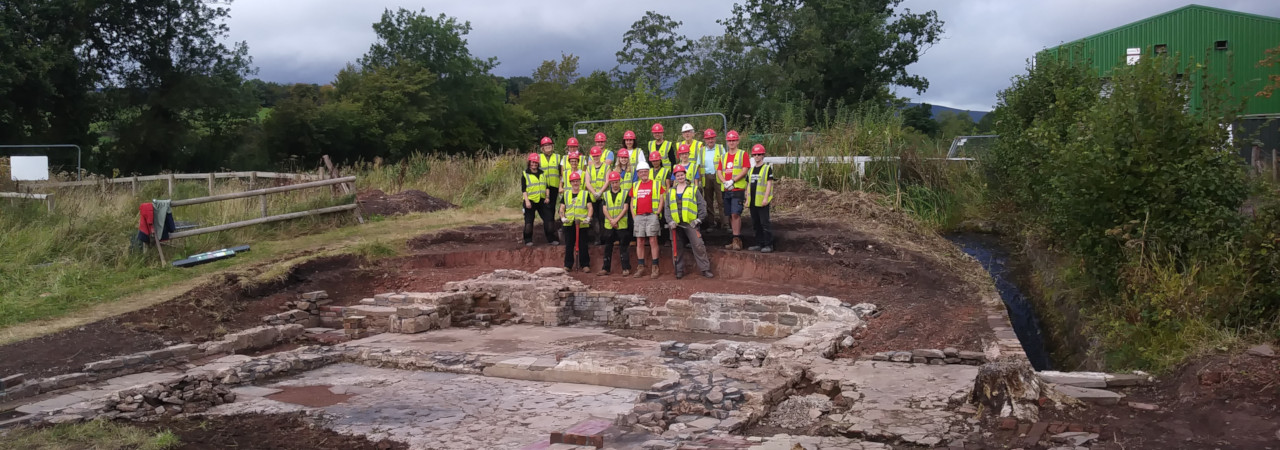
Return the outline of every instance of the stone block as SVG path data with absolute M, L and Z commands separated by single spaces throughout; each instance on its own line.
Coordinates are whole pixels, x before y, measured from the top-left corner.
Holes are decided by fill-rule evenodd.
M 967 360 L 983 362 L 986 361 L 986 356 L 983 352 L 964 351 L 960 351 L 958 354 L 959 358 L 963 360 Z
M 778 315 L 778 324 L 782 325 L 791 326 L 795 326 L 799 324 L 799 320 L 798 316 L 792 313 L 782 313 Z
M 727 320 L 719 323 L 718 332 L 726 334 L 742 335 L 745 330 L 742 320 Z
M 778 331 L 777 326 L 773 324 L 769 323 L 757 323 L 755 328 L 756 328 L 755 336 L 766 337 L 773 337 L 777 335 Z
M 319 291 L 315 291 L 304 293 L 299 296 L 300 299 L 308 301 L 312 301 L 329 298 L 329 297 L 326 291 L 321 290 Z
M 157 350 L 143 352 L 139 352 L 148 358 L 148 360 L 153 361 L 153 362 L 167 360 L 173 356 L 171 352 L 167 349 L 161 349 Z
M 190 356 L 199 352 L 198 346 L 195 344 L 179 344 L 177 345 L 171 346 L 166 349 L 175 357 L 185 357 Z
M 946 356 L 944 352 L 940 350 L 934 349 L 917 349 L 912 351 L 913 357 L 936 358 L 945 358 Z
M 1135 374 L 1106 374 L 1106 387 L 1120 387 L 1142 385 L 1151 384 L 1151 376 Z
M 1106 374 L 1095 372 L 1070 372 L 1048 371 L 1043 371 L 1036 373 L 1043 381 L 1054 384 L 1087 388 L 1103 388 L 1107 387 Z
M 1113 392 L 1099 389 L 1086 388 L 1064 385 L 1060 385 L 1055 387 L 1058 392 L 1064 395 L 1072 397 L 1084 402 L 1105 405 L 1116 405 L 1124 395 Z
M 942 350 L 945 357 L 950 358 L 957 358 L 959 354 L 958 349 L 952 347 L 948 347 Z
M 710 319 L 692 318 L 688 320 L 687 325 L 689 330 L 704 332 L 716 331 L 718 328 L 718 323 Z
M 395 316 L 402 318 L 412 318 L 417 317 L 423 314 L 422 310 L 416 307 L 397 307 Z
M 789 307 L 790 312 L 800 314 L 812 315 L 817 312 L 811 307 L 807 305 L 797 304 L 791 304 Z
M 0 391 L 4 391 L 19 385 L 25 381 L 26 375 L 22 373 L 19 373 L 0 378 Z
M 924 364 L 928 362 L 927 358 L 915 356 L 911 358 L 911 362 L 917 364 Z
M 85 372 L 97 372 L 107 370 L 116 369 L 124 366 L 124 362 L 123 358 L 112 358 L 105 360 L 91 362 L 84 365 L 83 370 Z

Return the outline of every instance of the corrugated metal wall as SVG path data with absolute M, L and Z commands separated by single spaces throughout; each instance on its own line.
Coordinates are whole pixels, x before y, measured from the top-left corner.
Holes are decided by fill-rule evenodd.
M 1208 63 L 1211 74 L 1224 77 L 1229 73 L 1234 81 L 1233 94 L 1238 97 L 1249 97 L 1246 114 L 1265 114 L 1280 113 L 1280 92 L 1269 99 L 1256 97 L 1256 93 L 1265 85 L 1267 73 L 1280 73 L 1280 65 L 1270 68 L 1257 68 L 1257 63 L 1265 57 L 1264 50 L 1280 46 L 1280 19 L 1264 17 L 1193 5 L 1045 50 L 1049 54 L 1065 54 L 1068 49 L 1081 45 L 1097 71 L 1104 75 L 1117 65 L 1126 64 L 1126 49 L 1139 48 L 1143 57 L 1151 56 L 1156 45 L 1165 45 L 1170 55 L 1178 55 L 1183 66 L 1191 61 Z M 1227 50 L 1215 50 L 1216 41 L 1227 41 Z M 1200 103 L 1199 94 L 1194 92 L 1191 107 L 1198 107 Z

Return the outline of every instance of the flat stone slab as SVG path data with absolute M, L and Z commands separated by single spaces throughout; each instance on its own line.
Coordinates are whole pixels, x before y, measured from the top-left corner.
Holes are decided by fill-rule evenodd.
M 1041 371 L 1036 374 L 1044 381 L 1053 384 L 1089 388 L 1103 388 L 1107 387 L 1107 374 L 1098 372 L 1070 372 L 1048 371 Z
M 826 418 L 840 431 L 877 440 L 898 440 L 930 447 L 961 437 L 971 428 L 962 414 L 946 410 L 951 399 L 965 396 L 971 389 L 979 367 L 964 365 L 925 365 L 861 360 L 849 365 L 821 365 L 813 368 L 818 383 L 828 379 L 840 385 L 852 387 L 860 396 L 846 412 L 829 414 Z M 842 389 L 842 394 L 849 394 L 846 389 Z
M 1104 405 L 1116 405 L 1124 395 L 1117 393 L 1105 390 L 1062 385 L 1054 387 L 1058 392 L 1085 402 Z
M 282 391 L 278 389 L 256 386 L 242 386 L 240 387 L 232 388 L 231 391 L 235 392 L 237 396 L 254 397 L 265 397 Z
M 610 421 L 619 414 L 629 412 L 640 391 L 592 386 L 575 387 L 570 385 L 444 373 L 393 370 L 339 363 L 263 386 L 273 389 L 289 386 L 313 386 L 318 385 L 360 387 L 369 391 L 331 406 L 312 408 L 256 397 L 246 398 L 210 409 L 210 414 L 273 413 L 308 410 L 324 412 L 334 418 L 327 426 L 340 433 L 363 435 L 376 439 L 387 438 L 408 443 L 412 449 L 446 448 L 520 449 L 532 444 L 546 443 L 550 435 L 591 419 Z

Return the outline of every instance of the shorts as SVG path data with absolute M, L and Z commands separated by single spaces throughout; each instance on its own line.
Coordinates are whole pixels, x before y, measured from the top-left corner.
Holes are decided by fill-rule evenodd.
M 736 191 L 727 191 L 723 192 L 724 208 L 724 215 L 742 215 L 745 199 L 745 190 L 738 190 Z
M 633 233 L 636 238 L 644 237 L 654 237 L 658 236 L 660 231 L 659 218 L 658 214 L 651 214 L 647 215 L 638 215 L 634 216 Z

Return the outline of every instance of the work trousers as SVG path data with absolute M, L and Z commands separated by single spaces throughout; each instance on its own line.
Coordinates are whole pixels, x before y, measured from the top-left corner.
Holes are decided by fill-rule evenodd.
M 630 228 L 619 228 L 617 229 L 605 230 L 604 241 L 603 265 L 602 270 L 608 273 L 611 269 L 612 254 L 615 245 L 615 241 L 619 242 L 619 257 L 622 270 L 630 271 L 631 267 L 628 248 L 632 233 Z
M 604 203 L 603 199 L 600 199 L 592 202 L 591 206 L 593 209 L 593 216 L 591 222 L 592 237 L 593 235 L 597 245 L 603 245 L 603 241 L 607 232 L 604 228 L 604 216 L 603 207 Z
M 563 230 L 563 225 L 560 219 L 554 215 L 559 204 L 559 188 L 547 186 L 547 193 L 552 214 L 554 220 L 553 223 L 553 228 L 555 228 L 558 236 Z M 556 237 L 558 238 L 554 241 L 563 242 L 563 238 Z
M 771 231 L 770 214 L 770 206 L 765 206 L 759 207 L 750 205 L 749 210 L 754 230 L 755 244 L 762 247 L 773 247 L 773 235 Z
M 533 208 L 523 208 L 524 212 L 524 219 L 523 240 L 526 244 L 533 242 L 533 236 L 535 216 L 540 216 L 543 223 L 543 230 L 548 244 L 558 240 L 556 235 L 554 215 L 551 210 L 553 206 L 549 203 L 537 202 L 531 202 Z
M 716 177 L 704 175 L 701 193 L 704 197 L 708 208 L 707 211 L 714 212 L 721 211 L 716 206 L 718 202 L 723 202 L 720 198 L 722 186 L 720 182 Z M 702 224 L 704 229 L 709 229 L 723 221 L 717 214 L 708 214 L 706 223 Z
M 564 235 L 565 254 L 564 261 L 564 267 L 571 270 L 574 266 L 574 255 L 575 247 L 578 247 L 578 262 L 580 267 L 585 268 L 590 267 L 589 252 L 590 239 L 588 237 L 588 229 L 579 228 L 575 234 L 575 227 L 571 226 L 567 227 L 561 227 Z
M 703 272 L 710 271 L 710 264 L 704 243 L 698 231 L 688 223 L 683 223 L 678 225 L 672 234 L 673 242 L 673 251 L 678 251 L 675 260 L 675 274 L 679 276 L 684 274 L 684 263 L 688 254 L 692 252 L 699 270 Z M 684 249 L 680 246 L 685 242 L 690 242 L 692 249 Z

